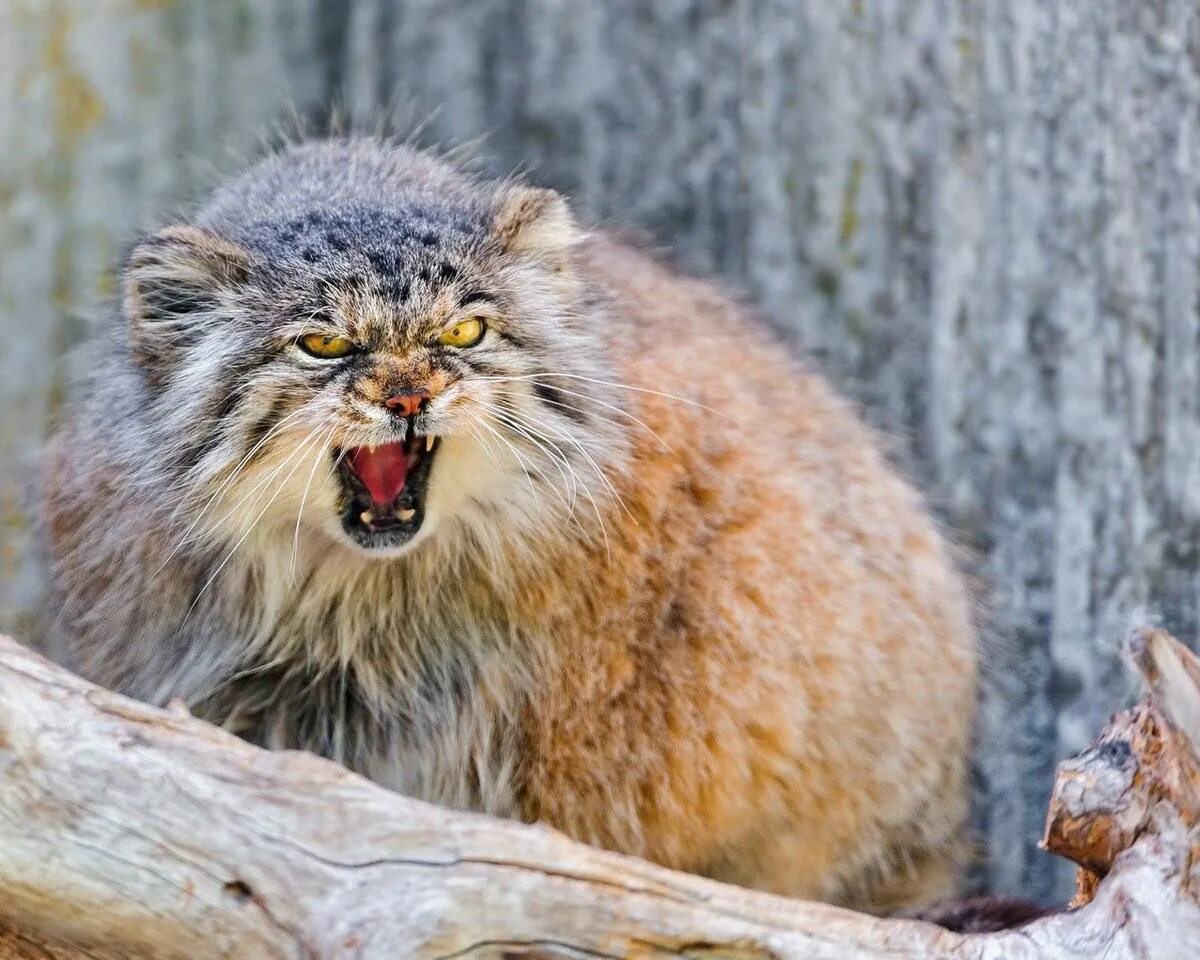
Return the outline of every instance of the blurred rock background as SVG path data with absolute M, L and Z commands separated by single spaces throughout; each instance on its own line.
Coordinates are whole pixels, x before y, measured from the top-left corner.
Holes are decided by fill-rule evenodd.
M 1130 693 L 1117 645 L 1134 616 L 1150 615 L 1194 643 L 1200 614 L 1200 208 L 1198 204 L 1200 9 L 1193 0 L 128 0 L 0 0 L 0 627 L 21 634 L 37 606 L 39 585 L 24 497 L 31 457 L 61 405 L 85 314 L 114 292 L 110 268 L 140 228 L 160 223 L 239 156 L 251 156 L 272 124 L 337 101 L 361 117 L 394 110 L 429 119 L 425 139 L 453 144 L 487 134 L 480 153 L 496 172 L 526 165 L 538 180 L 568 192 L 586 219 L 646 230 L 687 270 L 714 274 L 785 326 L 895 440 L 895 453 L 965 549 L 978 583 L 990 665 L 980 726 L 977 884 L 1039 897 L 1063 896 L 1071 872 L 1036 850 L 1055 759 L 1077 750 Z

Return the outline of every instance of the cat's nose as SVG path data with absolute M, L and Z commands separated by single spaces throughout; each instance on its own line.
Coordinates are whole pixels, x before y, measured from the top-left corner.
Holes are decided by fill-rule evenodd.
M 385 406 L 398 415 L 404 417 L 414 416 L 422 411 L 429 401 L 430 391 L 424 387 L 395 393 L 384 401 Z

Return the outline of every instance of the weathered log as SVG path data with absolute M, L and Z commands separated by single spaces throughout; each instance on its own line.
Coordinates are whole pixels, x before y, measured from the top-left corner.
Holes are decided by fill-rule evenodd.
M 1062 770 L 1047 826 L 1046 846 L 1073 858 L 1090 879 L 1079 906 L 1007 932 L 965 936 L 912 920 L 882 920 L 831 907 L 742 890 L 577 844 L 549 829 L 445 810 L 388 792 L 330 762 L 303 753 L 262 751 L 180 711 L 154 709 L 95 687 L 0 637 L 0 958 L 400 957 L 703 957 L 880 960 L 884 958 L 1181 960 L 1200 956 L 1199 756 L 1200 662 L 1163 633 L 1147 632 L 1134 640 L 1135 661 L 1149 683 L 1147 697 Z
M 87 953 L 38 934 L 27 929 L 16 929 L 0 923 L 0 960 L 77 960 L 88 957 Z
M 1149 830 L 1159 829 L 1158 818 L 1178 818 L 1184 843 L 1177 853 L 1200 864 L 1200 833 L 1196 829 L 1200 816 L 1200 660 L 1163 630 L 1144 629 L 1133 632 L 1127 650 L 1147 686 L 1147 696 L 1131 709 L 1115 715 L 1103 733 L 1079 756 L 1060 765 L 1050 805 L 1042 847 L 1078 863 L 1077 890 L 1072 906 L 1084 905 L 1094 897 L 1102 879 L 1111 872 L 1119 856 Z M 1200 892 L 1192 877 L 1191 893 Z

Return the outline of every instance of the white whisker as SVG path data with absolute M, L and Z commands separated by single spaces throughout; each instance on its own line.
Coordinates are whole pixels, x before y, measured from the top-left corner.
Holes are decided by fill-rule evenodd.
M 157 576 L 189 541 L 189 536 L 212 506 L 237 478 L 256 452 L 290 422 L 294 418 L 306 412 L 306 407 L 301 407 L 283 417 L 244 455 L 197 513 L 174 547 L 153 574 Z M 176 507 L 172 517 L 182 509 L 182 504 Z
M 326 448 L 337 426 L 331 426 L 326 432 L 322 441 L 317 446 L 313 464 L 307 479 L 298 512 L 293 539 L 292 557 L 289 578 L 294 584 L 298 551 L 300 528 L 304 510 L 308 496 L 309 490 L 317 468 L 320 464 Z
M 611 545 L 607 531 L 607 527 L 604 522 L 602 514 L 594 497 L 586 484 L 581 484 L 579 487 L 588 499 L 595 515 L 605 543 L 606 550 L 606 554 L 611 560 Z M 520 455 L 510 441 L 483 420 L 478 421 L 491 432 L 505 442 L 516 456 L 520 457 Z M 499 422 L 503 423 L 515 432 L 523 436 L 527 439 L 534 439 L 518 429 L 514 423 L 510 421 L 506 423 L 502 418 Z M 565 496 L 559 495 L 568 509 L 568 516 L 574 519 L 574 510 L 572 504 L 567 501 Z M 534 468 L 553 489 L 554 486 L 542 471 L 534 465 Z M 486 408 L 488 406 L 480 402 L 476 401 L 482 407 Z M 562 456 L 561 450 L 559 453 Z
M 208 578 L 184 614 L 183 620 L 186 621 L 204 594 L 211 586 L 242 544 L 250 535 L 275 500 L 282 488 L 303 462 L 303 455 L 307 453 L 312 443 L 317 442 L 317 430 L 315 429 L 282 463 L 287 464 L 296 461 L 291 470 L 278 484 L 265 505 L 257 514 L 240 537 Z
M 648 432 L 668 452 L 674 455 L 675 451 L 661 436 L 643 421 L 620 407 L 584 393 L 549 384 L 542 384 L 546 386 L 551 386 L 569 395 L 595 404 L 625 417 Z M 531 382 L 535 385 L 541 382 L 531 377 L 507 377 L 479 378 L 485 380 L 489 379 L 497 382 L 508 381 L 522 381 Z M 543 399 L 538 402 L 550 402 Z
M 636 524 L 636 520 L 628 508 L 625 502 L 598 463 L 576 438 L 567 432 L 555 430 L 555 437 L 562 440 L 572 443 L 586 460 L 598 478 L 606 487 L 614 499 L 621 507 L 632 522 Z M 532 421 L 528 415 L 511 408 L 506 408 L 529 430 L 548 429 L 548 425 L 542 424 Z M 552 443 L 551 439 L 539 433 L 548 443 Z M 557 450 L 561 451 L 556 444 L 552 444 Z
M 557 371 L 547 371 L 537 374 L 519 375 L 501 378 L 506 379 L 533 380 L 546 376 L 566 378 L 578 380 L 611 388 L 657 396 L 692 406 L 703 411 L 723 418 L 733 423 L 738 421 L 721 411 L 691 399 L 649 388 L 595 378 L 582 375 Z M 490 379 L 484 376 L 480 379 Z

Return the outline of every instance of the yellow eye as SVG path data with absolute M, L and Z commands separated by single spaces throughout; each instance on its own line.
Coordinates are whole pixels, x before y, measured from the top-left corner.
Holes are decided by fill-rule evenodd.
M 486 331 L 486 325 L 483 319 L 477 317 L 461 321 L 446 330 L 439 337 L 437 342 L 443 345 L 464 348 L 474 346 L 480 342 Z
M 338 359 L 348 355 L 355 349 L 352 341 L 345 337 L 333 335 L 329 336 L 320 334 L 309 334 L 300 338 L 298 342 L 300 347 L 308 354 L 321 359 Z

